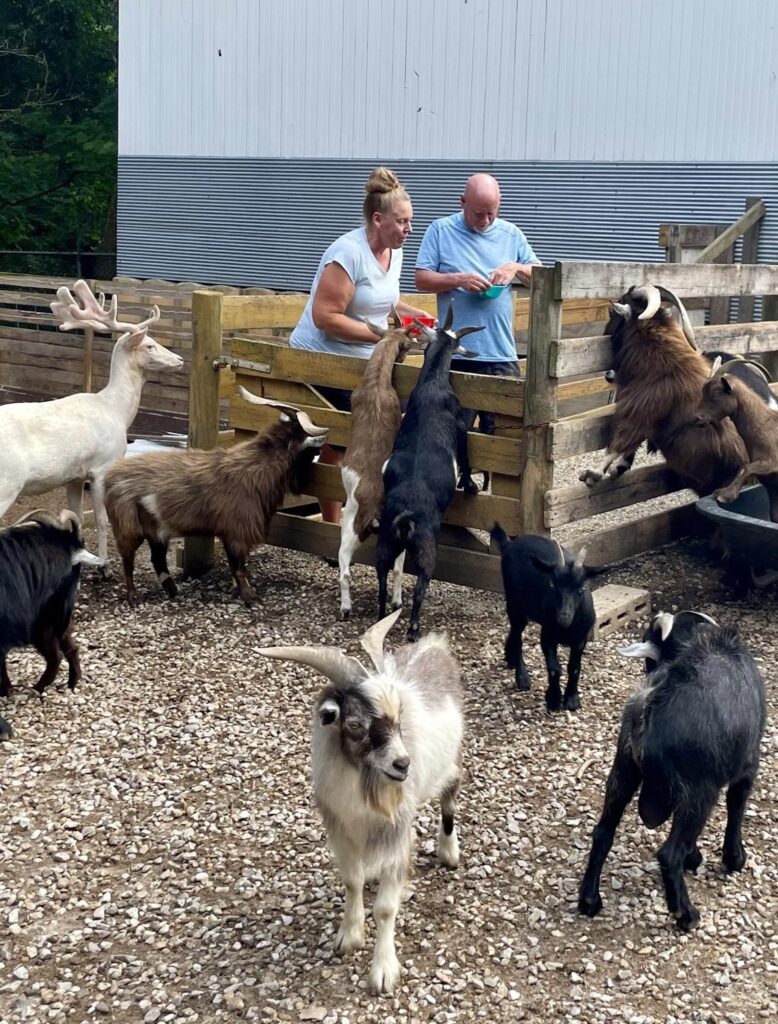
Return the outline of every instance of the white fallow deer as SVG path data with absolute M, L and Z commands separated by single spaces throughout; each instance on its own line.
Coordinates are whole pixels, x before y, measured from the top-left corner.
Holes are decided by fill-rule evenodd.
M 84 483 L 89 479 L 96 523 L 99 558 L 107 559 L 108 521 L 103 499 L 102 471 L 127 451 L 127 431 L 137 413 L 146 372 L 166 369 L 177 370 L 183 366 L 182 358 L 150 338 L 146 330 L 161 317 L 155 305 L 149 318 L 137 324 L 118 320 L 116 295 L 106 310 L 104 294 L 97 299 L 85 281 L 79 280 L 73 285 L 73 293 L 63 285 L 50 306 L 63 331 L 90 326 L 101 332 L 122 331 L 113 349 L 108 384 L 97 393 L 81 393 L 50 401 L 11 404 L 0 407 L 0 517 L 20 496 L 41 494 L 65 485 L 68 507 L 81 519 Z

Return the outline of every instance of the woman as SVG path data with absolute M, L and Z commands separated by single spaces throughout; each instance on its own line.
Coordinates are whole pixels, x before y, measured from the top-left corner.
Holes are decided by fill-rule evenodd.
M 413 212 L 408 194 L 390 168 L 378 167 L 372 172 L 365 185 L 366 195 L 363 206 L 364 226 L 342 235 L 325 252 L 319 264 L 304 312 L 290 339 L 290 347 L 369 359 L 377 338 L 367 325 L 366 319 L 385 328 L 393 305 L 402 316 L 426 315 L 425 311 L 399 301 L 403 243 L 411 232 Z M 350 392 L 339 388 L 317 387 L 318 391 L 337 408 L 346 411 L 350 410 Z M 324 521 L 340 523 L 340 502 L 320 500 Z M 319 462 L 336 466 L 342 461 L 342 450 L 325 444 Z

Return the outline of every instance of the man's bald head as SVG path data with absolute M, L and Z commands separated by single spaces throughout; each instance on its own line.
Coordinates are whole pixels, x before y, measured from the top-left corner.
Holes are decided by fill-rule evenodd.
M 499 184 L 493 176 L 483 173 L 478 173 L 468 179 L 463 193 L 461 197 L 461 203 L 465 222 L 468 228 L 479 233 L 488 229 L 498 215 L 501 198 Z

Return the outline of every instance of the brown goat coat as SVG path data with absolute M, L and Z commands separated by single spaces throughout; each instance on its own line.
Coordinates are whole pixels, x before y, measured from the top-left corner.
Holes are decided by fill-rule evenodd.
M 726 373 L 723 377 L 709 380 L 703 389 L 702 418 L 726 416 L 730 418 L 743 441 L 747 452 L 747 460 L 742 464 L 733 480 L 717 492 L 717 497 L 727 501 L 734 501 L 748 476 L 756 476 L 766 487 L 770 496 L 772 522 L 778 522 L 778 412 L 769 408 L 764 401 L 740 380 Z
M 241 569 L 252 548 L 264 542 L 273 515 L 288 491 L 298 493 L 303 484 L 299 471 L 310 465 L 298 466 L 298 460 L 307 436 L 295 418 L 275 424 L 262 434 L 227 449 L 172 451 L 168 453 L 147 453 L 119 460 L 110 467 L 105 478 L 106 507 L 122 557 L 134 552 L 144 539 L 165 542 L 173 536 L 215 535 L 221 539 L 227 551 L 241 594 L 246 598 L 232 560 L 238 560 Z
M 359 507 L 353 529 L 362 543 L 372 531 L 373 521 L 379 517 L 384 500 L 383 466 L 391 454 L 402 416 L 399 398 L 392 384 L 393 366 L 405 353 L 412 343 L 403 329 L 395 328 L 383 336 L 376 344 L 359 386 L 353 393 L 351 399 L 351 439 L 344 456 L 342 466 L 353 470 L 360 478 L 354 494 Z
M 625 324 L 623 340 L 616 365 L 618 392 L 609 452 L 633 453 L 645 439 L 662 452 L 669 468 L 677 473 L 686 484 L 703 495 L 731 478 L 745 461 L 746 453 L 744 444 L 732 423 L 725 421 L 701 427 L 695 423 L 704 384 L 710 375 L 710 366 L 701 353 L 691 348 L 682 331 L 663 307 L 652 319 Z

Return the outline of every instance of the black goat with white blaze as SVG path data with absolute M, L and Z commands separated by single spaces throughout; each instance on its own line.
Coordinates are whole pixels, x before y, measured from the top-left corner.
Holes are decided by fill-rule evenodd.
M 548 711 L 577 710 L 580 706 L 578 687 L 583 653 L 595 622 L 594 606 L 588 580 L 589 571 L 584 565 L 585 551 L 576 556 L 551 539 L 535 535 L 520 536 L 512 540 L 498 524 L 490 532 L 500 549 L 503 583 L 510 628 L 505 647 L 507 665 L 514 669 L 517 688 L 528 692 L 532 684 L 523 659 L 522 636 L 529 621 L 537 623 L 541 626 L 540 642 L 548 673 L 548 685 L 545 698 Z M 562 672 L 558 654 L 559 644 L 570 648 L 564 697 L 559 686 Z
M 314 791 L 332 851 L 346 886 L 345 912 L 336 940 L 336 950 L 345 953 L 365 945 L 364 883 L 377 878 L 379 885 L 374 907 L 376 941 L 369 979 L 371 987 L 378 992 L 392 992 L 402 971 L 394 946 L 395 921 L 410 862 L 418 806 L 439 797 L 442 815 L 437 850 L 441 862 L 454 869 L 460 858 L 454 817 L 461 773 L 461 749 L 464 727 L 462 690 L 459 669 L 444 637 L 432 634 L 389 655 L 383 652 L 384 637 L 399 616 L 398 610 L 369 629 L 360 642 L 374 663 L 371 671 L 336 648 L 266 648 L 260 654 L 310 665 L 332 681 L 317 698 L 312 717 L 312 771 Z
M 3 583 L 0 593 L 0 696 L 8 696 L 12 688 L 6 665 L 6 656 L 10 650 L 33 645 L 46 660 L 46 668 L 34 687 L 41 695 L 54 679 L 64 655 L 69 667 L 68 687 L 74 689 L 81 677 L 78 649 L 71 635 L 71 622 L 82 564 L 101 565 L 102 561 L 85 549 L 80 535 L 78 518 L 73 512 L 63 511 L 59 519 L 39 510 L 28 514 L 10 528 L 0 531 L 0 573 Z
M 672 817 L 670 836 L 657 852 L 669 910 L 681 930 L 689 930 L 699 922 L 699 913 L 689 899 L 683 871 L 696 871 L 703 858 L 696 844 L 722 788 L 727 787 L 727 821 L 723 845 L 723 864 L 727 871 L 740 871 L 747 862 L 741 832 L 746 805 L 758 768 L 760 743 L 765 724 L 765 695 L 763 682 L 755 661 L 734 630 L 721 628 L 706 614 L 686 611 L 674 615 L 659 613 L 640 642 L 623 649 L 625 655 L 645 658 L 645 679 L 625 705 L 615 759 L 607 781 L 604 808 L 594 832 L 591 852 L 579 894 L 579 911 L 593 918 L 603 907 L 599 889 L 601 871 L 624 810 L 640 787 L 638 810 L 643 823 L 653 830 Z
M 434 331 L 419 325 L 428 342 L 421 372 L 409 399 L 407 409 L 383 474 L 385 498 L 379 524 L 376 558 L 379 592 L 379 620 L 386 612 L 388 574 L 394 564 L 399 572 L 403 562 L 399 558 L 407 551 L 414 560 L 417 577 L 407 638 L 412 641 L 418 638 L 420 609 L 435 569 L 438 537 L 443 516 L 456 491 L 458 463 L 465 494 L 472 496 L 478 493 L 478 487 L 472 479 L 467 446 L 467 416 L 452 387 L 449 378 L 451 359 L 455 351 L 468 355 L 460 346 L 461 338 L 484 328 L 468 327 L 452 332 L 453 309 L 450 305 L 443 327 Z

